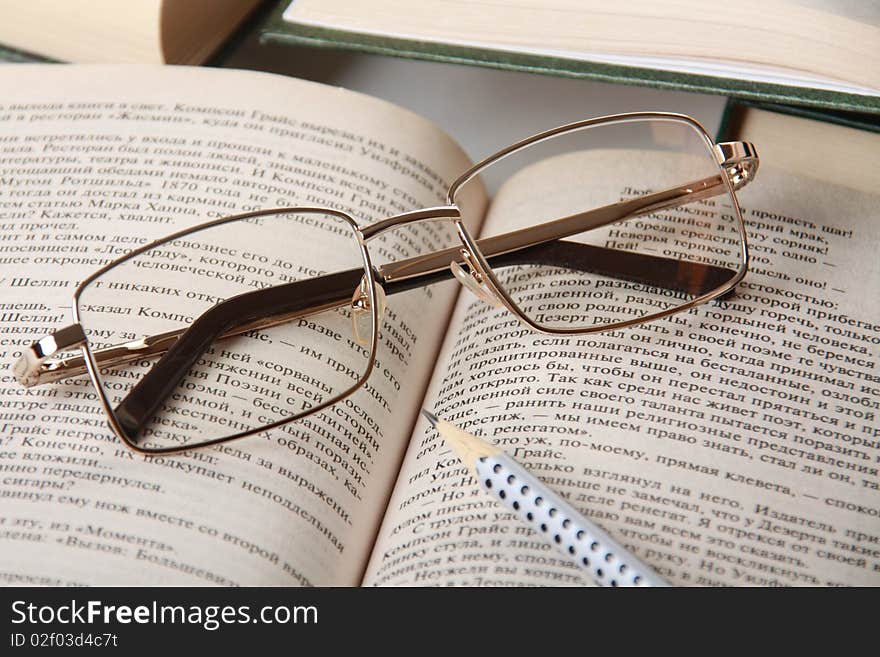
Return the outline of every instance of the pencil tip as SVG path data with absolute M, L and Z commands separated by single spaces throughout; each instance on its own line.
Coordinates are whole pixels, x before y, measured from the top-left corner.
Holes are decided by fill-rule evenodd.
M 435 429 L 439 420 L 436 415 L 427 410 L 423 408 L 421 412 L 431 424 Z

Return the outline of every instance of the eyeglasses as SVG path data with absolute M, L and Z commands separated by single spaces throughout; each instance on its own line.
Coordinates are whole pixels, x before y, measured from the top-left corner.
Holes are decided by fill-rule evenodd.
M 249 212 L 196 225 L 136 249 L 92 274 L 78 286 L 73 299 L 73 323 L 34 343 L 14 364 L 15 377 L 26 387 L 88 373 L 113 431 L 130 449 L 147 454 L 171 453 L 214 445 L 289 424 L 343 401 L 361 387 L 374 396 L 389 385 L 387 368 L 376 368 L 380 344 L 385 358 L 409 359 L 415 341 L 405 319 L 386 306 L 386 296 L 454 278 L 481 299 L 505 310 L 535 332 L 573 336 L 628 327 L 682 312 L 731 292 L 747 271 L 748 257 L 744 224 L 735 191 L 755 177 L 759 158 L 750 142 L 715 143 L 698 122 L 684 115 L 644 112 L 595 118 L 558 127 L 517 142 L 474 165 L 450 185 L 444 205 L 410 211 L 362 226 L 350 214 L 328 207 L 292 207 Z M 464 219 L 485 203 L 483 176 L 504 181 L 486 213 L 482 238 L 474 240 Z M 368 381 L 375 368 L 384 374 Z

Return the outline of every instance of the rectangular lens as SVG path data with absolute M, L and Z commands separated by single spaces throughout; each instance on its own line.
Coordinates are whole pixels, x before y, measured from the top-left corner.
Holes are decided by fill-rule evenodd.
M 350 219 L 325 212 L 282 212 L 225 222 L 176 237 L 122 260 L 89 283 L 79 294 L 78 311 L 92 354 L 99 364 L 99 385 L 128 439 L 140 449 L 157 451 L 203 444 L 291 419 L 357 387 L 371 366 L 374 332 L 369 303 L 351 303 L 361 289 L 366 263 Z M 369 301 L 369 285 L 362 289 Z
M 664 119 L 629 119 L 596 124 L 556 134 L 486 165 L 502 172 L 506 180 L 492 202 L 479 245 L 499 285 L 519 311 L 539 328 L 554 331 L 594 329 L 643 320 L 669 311 L 729 284 L 743 269 L 742 223 L 707 137 L 694 123 L 672 117 Z

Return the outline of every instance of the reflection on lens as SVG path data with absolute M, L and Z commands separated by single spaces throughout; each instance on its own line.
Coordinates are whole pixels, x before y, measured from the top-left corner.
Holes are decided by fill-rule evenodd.
M 499 284 L 522 313 L 541 328 L 552 330 L 582 330 L 638 320 L 673 309 L 726 285 L 739 273 L 743 265 L 741 225 L 711 148 L 697 127 L 683 121 L 641 119 L 584 128 L 547 139 L 488 166 L 504 172 L 506 180 L 490 208 L 480 245 Z M 496 236 L 527 227 L 529 238 L 512 251 L 510 241 Z
M 90 283 L 81 293 L 77 308 L 93 354 L 98 359 L 108 347 L 122 353 L 133 346 L 126 363 L 100 366 L 100 384 L 127 436 L 140 448 L 151 449 L 192 446 L 259 428 L 299 415 L 353 389 L 369 369 L 374 332 L 371 311 L 351 302 L 360 294 L 369 298 L 369 286 L 363 285 L 365 262 L 353 229 L 346 219 L 325 212 L 276 213 L 216 225 L 155 246 L 114 266 Z M 166 353 L 150 355 L 149 343 L 155 343 Z

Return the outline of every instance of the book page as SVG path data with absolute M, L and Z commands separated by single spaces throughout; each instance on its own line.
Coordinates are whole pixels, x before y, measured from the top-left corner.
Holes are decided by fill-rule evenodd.
M 687 0 L 660 5 L 648 0 L 632 0 L 614 5 L 596 0 L 486 0 L 476 5 L 456 0 L 422 0 L 417 6 L 403 0 L 384 0 L 367 4 L 348 0 L 293 0 L 284 12 L 284 21 L 342 33 L 327 35 L 330 40 L 376 42 L 383 46 L 407 50 L 407 44 L 394 44 L 395 38 L 416 42 L 418 50 L 436 44 L 488 50 L 481 58 L 495 58 L 504 62 L 506 52 L 652 69 L 875 95 L 880 81 L 876 72 L 862 63 L 875 57 L 878 40 L 877 10 L 836 3 L 833 9 L 824 2 L 804 2 L 743 0 L 735 5 L 710 5 Z M 732 41 L 739 45 L 734 52 L 726 45 Z M 829 38 L 816 38 L 818 28 Z M 562 65 L 549 60 L 550 68 Z
M 133 67 L 12 66 L 0 68 L 4 96 L 0 104 L 0 537 L 0 582 L 7 584 L 239 584 L 244 585 L 357 584 L 416 416 L 458 285 L 454 281 L 390 296 L 371 384 L 341 404 L 298 425 L 202 451 L 162 457 L 138 457 L 114 437 L 87 377 L 23 389 L 13 378 L 9 366 L 29 343 L 71 322 L 70 305 L 76 284 L 100 267 L 141 244 L 206 220 L 259 208 L 317 204 L 345 211 L 365 223 L 415 208 L 443 204 L 447 183 L 469 165 L 460 148 L 427 121 L 376 99 L 314 83 L 251 72 L 208 69 Z M 378 261 L 407 254 L 407 245 L 395 243 L 393 235 L 374 244 Z M 253 365 L 235 370 L 243 383 L 285 382 Z M 224 404 L 206 389 L 205 404 Z M 176 284 L 187 293 L 188 280 L 182 275 Z M 185 314 L 187 302 L 182 294 L 177 311 Z M 296 385 L 312 386 L 305 376 Z
M 571 339 L 534 334 L 509 314 L 463 295 L 457 306 L 425 405 L 439 416 L 500 446 L 675 585 L 863 585 L 880 583 L 880 309 L 875 298 L 880 282 L 878 197 L 806 178 L 791 176 L 768 166 L 740 193 L 751 246 L 752 266 L 734 296 L 646 325 Z M 582 571 L 480 489 L 438 435 L 423 421 L 417 427 L 364 581 L 372 585 L 581 585 L 592 583 Z M 489 210 L 484 235 L 527 221 L 516 214 L 515 193 L 502 189 Z M 534 169 L 553 176 L 552 165 Z M 523 180 L 511 190 L 528 190 Z
M 86 5 L 74 5 L 63 0 L 32 0 L 24 4 L 8 0 L 0 0 L 0 42 L 19 49 L 48 57 L 58 61 L 79 63 L 198 64 L 205 62 L 229 37 L 234 30 L 257 6 L 257 0 L 131 0 L 121 3 L 111 0 L 92 0 Z
M 761 158 L 786 171 L 864 192 L 875 190 L 877 183 L 877 152 L 880 147 L 880 133 L 817 120 L 802 118 L 795 120 L 784 114 L 752 108 L 740 108 L 734 115 L 742 120 L 735 128 L 741 137 L 761 145 Z

